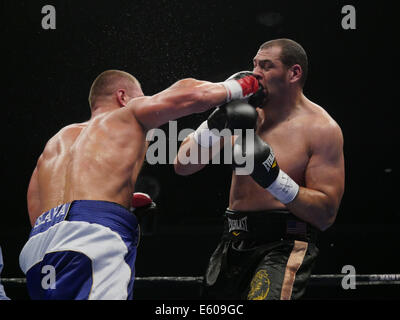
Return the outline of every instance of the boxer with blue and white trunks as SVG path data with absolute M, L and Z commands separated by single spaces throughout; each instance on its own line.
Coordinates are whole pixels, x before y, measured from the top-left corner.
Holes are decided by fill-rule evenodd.
M 138 223 L 135 215 L 129 211 L 138 175 L 144 161 L 148 144 L 146 139 L 148 131 L 175 119 L 194 113 L 203 112 L 229 101 L 252 95 L 260 89 L 258 80 L 252 75 L 244 74 L 236 79 L 221 83 L 214 83 L 192 79 L 180 80 L 167 89 L 153 96 L 144 96 L 139 81 L 128 73 L 117 70 L 108 70 L 99 75 L 92 85 L 89 96 L 91 119 L 83 123 L 72 124 L 63 128 L 49 140 L 37 162 L 28 187 L 27 202 L 30 221 L 33 228 L 29 239 L 20 255 L 20 265 L 27 278 L 27 286 L 32 299 L 131 299 L 133 295 L 134 267 L 138 237 Z
M 23 249 L 20 258 L 20 263 L 22 270 L 26 274 L 29 294 L 32 299 L 69 299 L 73 297 L 77 299 L 132 299 L 136 252 L 139 237 L 137 219 L 130 211 L 116 203 L 101 201 L 91 201 L 83 200 L 61 205 L 45 213 L 38 218 L 31 232 L 29 240 Z

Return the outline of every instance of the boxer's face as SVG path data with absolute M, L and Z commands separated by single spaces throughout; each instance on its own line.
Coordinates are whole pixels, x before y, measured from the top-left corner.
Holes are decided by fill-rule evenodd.
M 253 62 L 254 67 L 253 71 L 259 80 L 262 85 L 267 89 L 269 99 L 273 97 L 284 93 L 289 84 L 288 72 L 288 68 L 284 65 L 280 59 L 281 48 L 277 46 L 276 46 L 258 51 L 257 55 L 254 57 Z

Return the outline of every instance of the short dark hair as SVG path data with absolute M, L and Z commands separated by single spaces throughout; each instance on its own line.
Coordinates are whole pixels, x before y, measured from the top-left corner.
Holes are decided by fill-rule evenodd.
M 281 39 L 277 39 L 268 41 L 261 45 L 260 50 L 261 50 L 277 46 L 281 48 L 281 54 L 280 58 L 283 64 L 288 67 L 292 67 L 293 65 L 298 64 L 301 66 L 303 72 L 302 77 L 300 81 L 301 86 L 303 87 L 306 81 L 308 73 L 308 58 L 306 53 L 303 47 L 298 43 L 292 40 L 283 38 Z
M 89 98 L 89 104 L 91 108 L 95 105 L 96 99 L 100 96 L 104 96 L 112 94 L 116 90 L 119 85 L 126 88 L 141 87 L 140 83 L 135 77 L 128 73 L 123 71 L 117 70 L 108 70 L 101 73 L 94 81 L 90 89 Z

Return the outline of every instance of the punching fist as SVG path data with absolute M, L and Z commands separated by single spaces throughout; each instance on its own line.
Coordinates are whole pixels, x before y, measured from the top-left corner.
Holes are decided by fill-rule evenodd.
M 230 77 L 225 81 L 221 83 L 227 90 L 227 102 L 233 100 L 249 98 L 249 97 L 263 89 L 258 80 L 251 71 L 242 71 L 235 74 Z

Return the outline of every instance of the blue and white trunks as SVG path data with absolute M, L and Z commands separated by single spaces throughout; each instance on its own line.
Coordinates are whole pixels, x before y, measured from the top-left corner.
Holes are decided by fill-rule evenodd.
M 121 300 L 132 299 L 135 270 L 134 266 L 135 262 L 139 235 L 139 228 L 136 217 L 127 209 L 116 203 L 102 201 L 81 200 L 61 205 L 43 214 L 38 218 L 20 255 L 20 267 L 26 275 L 28 292 L 32 299 L 91 300 Z

